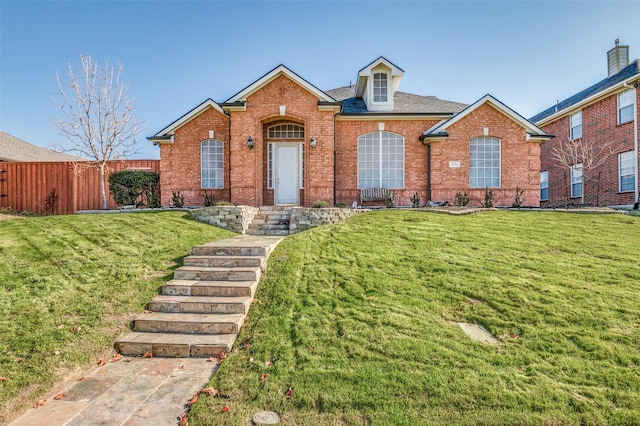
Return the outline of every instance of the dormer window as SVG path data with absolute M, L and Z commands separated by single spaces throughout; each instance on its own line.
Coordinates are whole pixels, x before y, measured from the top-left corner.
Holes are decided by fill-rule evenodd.
M 388 92 L 387 73 L 375 73 L 373 77 L 374 102 L 388 102 Z

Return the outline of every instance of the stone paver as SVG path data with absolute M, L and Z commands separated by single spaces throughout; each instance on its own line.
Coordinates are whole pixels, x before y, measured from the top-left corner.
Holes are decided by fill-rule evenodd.
M 9 424 L 9 426 L 82 426 L 92 425 L 119 426 L 153 426 L 176 425 L 178 416 L 185 410 L 185 405 L 200 389 L 204 388 L 217 369 L 217 364 L 208 359 L 194 358 L 132 358 L 124 357 L 122 360 L 97 368 L 82 380 L 51 394 L 46 404 L 38 408 L 31 409 Z M 64 397 L 59 400 L 53 400 L 54 395 L 64 393 Z

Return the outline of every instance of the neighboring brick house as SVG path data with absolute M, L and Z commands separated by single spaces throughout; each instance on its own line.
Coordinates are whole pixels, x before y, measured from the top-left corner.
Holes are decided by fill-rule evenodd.
M 630 205 L 638 202 L 638 122 L 640 118 L 638 107 L 640 100 L 640 59 L 629 63 L 628 46 L 620 46 L 616 39 L 616 46 L 607 53 L 609 73 L 607 78 L 541 112 L 529 119 L 546 132 L 555 136 L 552 141 L 544 143 L 541 148 L 541 206 L 575 205 L 583 203 L 593 205 Z M 561 167 L 554 157 L 554 151 L 566 146 L 570 140 L 584 146 L 590 143 L 598 145 L 609 144 L 611 151 L 607 148 L 601 156 L 605 163 L 583 174 L 583 163 L 578 160 L 571 168 Z
M 160 168 L 163 205 L 171 205 L 172 191 L 180 191 L 187 205 L 202 205 L 205 190 L 218 199 L 240 205 L 311 205 L 317 200 L 350 206 L 355 202 L 360 203 L 361 188 L 387 188 L 393 193 L 395 205 L 409 206 L 411 197 L 417 193 L 423 205 L 427 200 L 455 202 L 456 192 L 468 192 L 473 206 L 481 203 L 487 190 L 494 192 L 495 205 L 511 206 L 518 188 L 524 191 L 525 205 L 539 206 L 540 143 L 552 137 L 488 94 L 470 106 L 429 96 L 420 96 L 397 91 L 404 71 L 382 56 L 359 71 L 355 85 L 326 91 L 322 91 L 281 64 L 221 104 L 209 99 L 148 139 L 160 147 Z

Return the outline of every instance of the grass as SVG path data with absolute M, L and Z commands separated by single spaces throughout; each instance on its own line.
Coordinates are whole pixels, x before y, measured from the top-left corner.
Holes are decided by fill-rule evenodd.
M 190 425 L 246 425 L 260 409 L 279 412 L 283 424 L 448 425 L 640 425 L 640 217 L 540 212 L 493 212 L 462 216 L 439 215 L 407 211 L 381 211 L 289 237 L 272 254 L 247 323 L 232 353 L 227 357 L 209 385 L 219 389 L 223 397 L 202 396 L 189 413 Z M 469 340 L 455 322 L 479 323 L 495 335 L 500 343 L 491 346 Z
M 0 422 L 33 402 L 74 368 L 91 365 L 111 347 L 116 336 L 127 330 L 133 314 L 142 312 L 147 302 L 157 295 L 162 284 L 171 278 L 173 269 L 182 264 L 182 258 L 193 246 L 233 235 L 229 232 L 188 219 L 184 212 L 34 217 L 0 221 L 0 374 L 7 381 L 0 381 Z

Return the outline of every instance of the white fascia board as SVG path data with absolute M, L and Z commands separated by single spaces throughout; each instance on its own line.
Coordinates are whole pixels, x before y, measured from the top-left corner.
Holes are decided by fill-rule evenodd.
M 333 102 L 337 101 L 302 78 L 283 65 L 280 65 L 226 101 L 226 103 L 241 102 L 246 101 L 248 97 L 279 76 L 283 74 L 311 93 L 319 99 L 320 101 Z
M 180 127 L 189 121 L 203 112 L 209 107 L 213 108 L 221 113 L 226 115 L 224 111 L 217 103 L 210 99 L 208 99 L 199 105 L 177 120 L 172 123 L 168 126 L 157 133 L 155 136 L 163 136 L 168 134 L 172 134 Z
M 545 134 L 545 132 L 538 127 L 492 96 L 490 95 L 486 95 L 450 119 L 428 130 L 423 134 L 427 135 L 430 133 L 438 133 L 446 130 L 450 126 L 454 124 L 484 104 L 488 103 L 500 112 L 508 117 L 515 122 L 521 125 L 528 132 L 536 134 Z
M 367 76 L 371 75 L 372 69 L 376 67 L 381 64 L 383 64 L 391 69 L 391 77 L 399 76 L 403 76 L 404 71 L 383 57 L 380 57 L 361 70 L 358 74 L 359 77 L 363 76 Z
M 610 96 L 633 81 L 639 79 L 639 75 L 637 74 L 603 91 L 597 93 L 587 98 L 580 102 L 563 109 L 535 123 L 538 126 L 544 126 L 567 114 L 576 112 L 593 103 L 603 98 Z

